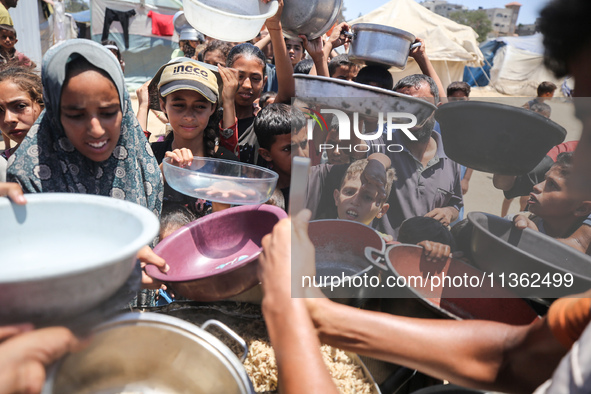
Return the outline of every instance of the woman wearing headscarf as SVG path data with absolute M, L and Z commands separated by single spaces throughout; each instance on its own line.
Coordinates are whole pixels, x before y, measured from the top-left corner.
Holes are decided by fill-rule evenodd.
M 151 149 L 133 112 L 121 69 L 117 60 L 107 49 L 89 40 L 70 40 L 49 50 L 43 59 L 42 70 L 45 110 L 18 150 L 9 161 L 8 180 L 19 183 L 25 193 L 46 192 L 69 192 L 109 196 L 137 203 L 149 209 L 159 216 L 161 210 L 163 186 L 159 169 Z M 84 90 L 80 92 L 78 86 L 72 86 L 75 82 L 81 82 Z M 111 97 L 114 91 L 118 97 L 118 102 Z
M 75 39 L 51 48 L 45 55 L 42 65 L 42 80 L 44 93 L 45 109 L 19 148 L 10 158 L 8 165 L 7 181 L 19 183 L 25 193 L 48 192 L 61 192 L 103 195 L 133 202 L 146 207 L 159 217 L 161 210 L 163 194 L 163 184 L 160 171 L 148 142 L 133 112 L 121 69 L 117 59 L 104 47 L 89 40 Z M 144 263 L 156 264 L 163 271 L 169 269 L 164 261 L 146 247 L 137 256 Z M 151 284 L 152 280 L 144 274 L 144 285 Z

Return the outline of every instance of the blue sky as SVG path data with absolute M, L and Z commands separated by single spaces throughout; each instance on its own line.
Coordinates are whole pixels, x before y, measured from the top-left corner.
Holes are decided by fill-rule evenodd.
M 359 13 L 365 14 L 390 1 L 388 0 L 344 0 L 344 4 L 346 8 L 345 15 L 346 19 L 350 20 L 358 17 Z M 549 0 L 517 0 L 522 6 L 519 15 L 518 23 L 525 24 L 534 23 L 536 18 L 543 7 Z M 451 3 L 466 5 L 469 9 L 477 9 L 479 6 L 485 8 L 504 8 L 504 5 L 514 0 L 447 0 Z M 421 2 L 416 0 L 414 1 Z

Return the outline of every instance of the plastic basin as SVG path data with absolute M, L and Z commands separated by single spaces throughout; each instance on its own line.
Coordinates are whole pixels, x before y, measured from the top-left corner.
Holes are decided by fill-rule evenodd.
M 274 15 L 278 9 L 278 1 L 272 1 L 266 4 L 259 0 L 242 0 L 238 1 L 230 0 L 183 0 L 183 7 L 187 21 L 197 30 L 208 36 L 224 41 L 235 42 L 239 42 L 248 41 L 256 37 L 266 20 Z
M 166 181 L 172 188 L 183 194 L 198 198 L 227 204 L 246 205 L 260 204 L 266 202 L 274 192 L 278 178 L 278 174 L 270 170 L 258 166 L 227 160 L 210 158 L 194 157 L 190 166 L 182 167 L 172 164 L 170 158 L 164 158 L 163 163 L 163 170 Z

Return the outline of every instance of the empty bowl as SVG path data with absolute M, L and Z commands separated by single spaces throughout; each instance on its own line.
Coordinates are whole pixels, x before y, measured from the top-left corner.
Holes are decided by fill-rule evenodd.
M 172 164 L 171 158 L 164 158 L 163 163 L 163 172 L 167 183 L 178 192 L 194 197 L 221 203 L 241 205 L 251 205 L 264 203 L 270 198 L 274 191 L 279 175 L 273 171 L 257 166 L 228 160 L 211 158 L 195 157 L 190 166 L 182 167 Z
M 490 278 L 477 269 L 457 259 L 449 258 L 445 261 L 436 263 L 427 261 L 424 255 L 423 248 L 415 245 L 400 244 L 391 246 L 386 252 L 385 259 L 390 275 L 406 278 L 404 287 L 388 287 L 380 293 L 384 296 L 382 303 L 382 311 L 398 315 L 427 318 L 444 317 L 455 319 L 475 319 L 495 321 L 510 324 L 529 324 L 538 317 L 531 307 L 514 293 L 502 287 L 497 283 L 491 283 Z M 437 276 L 441 277 L 445 276 L 450 277 L 443 286 L 439 281 L 432 282 L 427 279 Z M 467 279 L 465 287 L 457 280 L 462 278 L 478 278 L 481 282 L 476 283 L 475 279 Z M 385 292 L 390 292 L 389 299 Z M 393 281 L 391 277 L 386 283 Z
M 257 259 L 262 250 L 261 242 L 263 237 L 270 232 L 278 221 L 288 216 L 284 211 L 276 206 L 260 205 L 229 208 L 206 216 L 183 227 L 170 235 L 157 245 L 154 252 L 165 259 L 171 268 L 167 273 L 163 273 L 153 266 L 146 266 L 146 272 L 152 277 L 169 284 L 178 295 L 197 301 L 216 301 L 237 295 L 253 287 L 259 282 L 257 276 Z
M 453 160 L 467 167 L 480 171 L 504 175 L 522 175 L 532 170 L 554 146 L 563 142 L 566 136 L 566 129 L 547 118 L 531 110 L 502 104 L 476 101 L 457 101 L 444 104 L 435 111 L 435 119 L 439 121 L 445 154 Z
M 149 210 L 137 204 L 108 197 L 73 193 L 26 194 L 27 204 L 22 206 L 11 203 L 7 198 L 0 198 L 0 221 L 7 230 L 3 235 L 4 246 L 2 252 L 0 283 L 0 322 L 7 324 L 23 322 L 42 324 L 64 320 L 91 309 L 110 297 L 126 282 L 136 263 L 136 256 L 139 250 L 153 241 L 159 229 L 159 219 Z
M 503 274 L 506 286 L 511 286 L 515 292 L 525 297 L 556 298 L 583 292 L 591 289 L 591 257 L 546 235 L 528 228 L 521 230 L 517 229 L 512 222 L 494 215 L 478 212 L 472 212 L 467 215 L 469 220 L 473 225 L 472 242 L 472 255 L 475 265 L 484 271 L 493 272 L 498 280 Z M 568 283 L 572 277 L 572 284 Z
M 239 1 L 229 0 L 183 0 L 183 7 L 187 21 L 197 30 L 208 36 L 212 37 L 219 40 L 233 42 L 241 42 L 248 41 L 256 37 L 267 19 L 275 15 L 278 9 L 278 1 L 272 1 L 268 3 L 264 3 L 259 0 L 243 0 Z

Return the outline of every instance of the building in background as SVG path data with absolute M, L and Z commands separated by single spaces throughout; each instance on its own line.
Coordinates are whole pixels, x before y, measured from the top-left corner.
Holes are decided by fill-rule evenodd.
M 489 35 L 490 37 L 511 36 L 516 34 L 517 21 L 521 4 L 516 2 L 513 2 L 505 5 L 505 8 L 492 8 L 484 10 L 491 21 L 493 30 Z
M 450 14 L 454 12 L 461 11 L 469 9 L 462 5 L 449 3 L 445 0 L 432 0 L 430 1 L 424 1 L 419 3 L 429 10 L 437 14 L 448 18 Z

